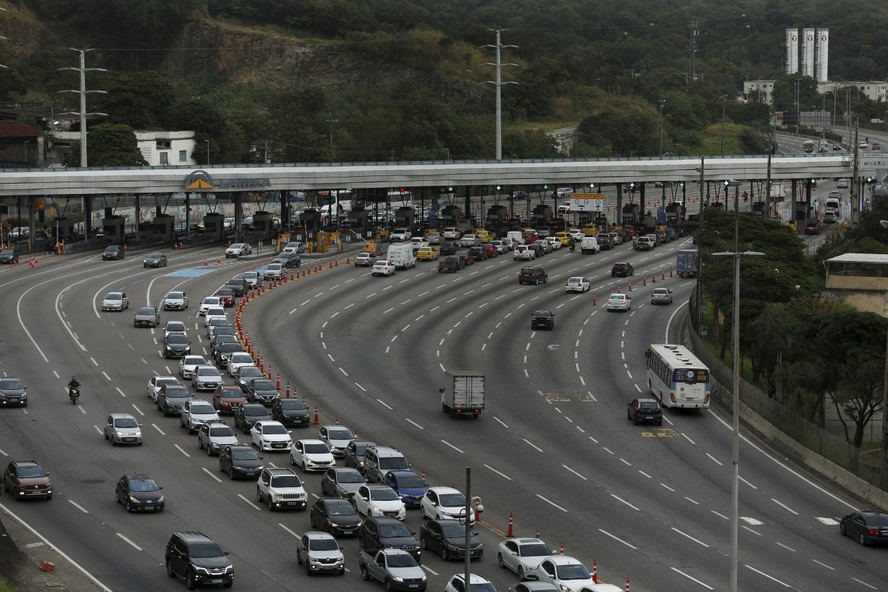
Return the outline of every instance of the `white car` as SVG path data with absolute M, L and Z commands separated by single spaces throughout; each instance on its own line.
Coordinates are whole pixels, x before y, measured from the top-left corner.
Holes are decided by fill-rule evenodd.
M 359 487 L 353 498 L 353 502 L 358 513 L 363 516 L 388 516 L 402 520 L 406 520 L 406 507 L 396 491 L 387 485 L 374 485 L 366 484 Z
M 538 581 L 551 583 L 563 592 L 578 592 L 584 588 L 590 589 L 595 583 L 592 575 L 584 565 L 578 559 L 564 555 L 553 555 L 542 560 L 537 571 Z
M 536 253 L 530 246 L 526 245 L 519 245 L 515 247 L 513 254 L 513 260 L 522 260 L 527 261 L 532 260 L 536 258 Z
M 180 426 L 188 430 L 188 434 L 197 432 L 201 425 L 211 422 L 220 420 L 219 414 L 208 400 L 192 398 L 185 401 L 180 412 Z
M 591 288 L 591 282 L 586 278 L 575 276 L 569 278 L 566 283 L 566 292 L 570 293 L 573 292 L 588 292 Z
M 837 188 L 848 188 L 849 186 L 849 180 L 846 178 L 839 178 L 837 181 Z
M 184 322 L 180 321 L 168 321 L 164 327 L 164 338 L 171 334 L 178 333 L 187 335 L 187 327 Z
M 306 509 L 308 497 L 301 480 L 297 474 L 290 468 L 275 468 L 265 467 L 262 471 L 257 482 L 257 503 L 265 502 L 269 510 L 284 509 Z
M 342 576 L 345 572 L 345 558 L 341 547 L 332 534 L 318 531 L 304 532 L 297 543 L 296 554 L 298 564 L 304 565 L 308 574 L 327 572 L 335 572 Z M 396 577 L 408 577 L 399 575 Z
M 572 238 L 576 241 L 581 241 L 585 235 L 582 230 L 577 228 L 569 229 L 568 232 Z
M 462 236 L 459 240 L 459 246 L 463 248 L 470 248 L 474 246 L 478 246 L 481 244 L 481 240 L 476 235 L 471 233 L 467 233 Z
M 193 372 L 192 377 L 192 387 L 198 391 L 214 391 L 223 381 L 222 376 L 218 369 L 214 366 L 208 365 L 203 366 L 197 366 Z
M 113 447 L 119 444 L 133 444 L 141 446 L 143 442 L 142 435 L 141 426 L 133 415 L 125 413 L 112 413 L 108 416 L 104 429 L 104 434 L 105 440 L 110 440 Z
M 262 451 L 289 451 L 292 445 L 292 440 L 289 431 L 280 422 L 272 420 L 255 421 L 250 431 L 251 443 Z
M 169 291 L 163 300 L 163 310 L 184 310 L 188 308 L 189 304 L 189 299 L 184 291 Z
M 386 260 L 381 261 L 374 262 L 371 272 L 372 276 L 391 276 L 395 274 L 395 265 Z
M 234 258 L 239 257 L 246 256 L 251 254 L 252 250 L 249 244 L 245 243 L 234 243 L 227 248 L 225 252 L 225 258 Z
M 470 592 L 496 592 L 496 587 L 485 577 L 472 573 L 470 575 L 470 584 L 469 588 Z M 451 576 L 444 588 L 444 592 L 465 592 L 465 577 L 463 573 L 459 573 Z
M 349 442 L 357 439 L 350 429 L 344 426 L 332 425 L 325 425 L 320 428 L 318 434 L 318 438 L 326 443 L 335 457 L 339 458 L 343 458 L 345 454 L 345 450 Z
M 209 324 L 211 319 L 215 317 L 219 317 L 223 318 L 227 320 L 227 314 L 223 306 L 219 306 L 217 307 L 208 307 L 204 315 L 205 319 L 205 327 Z
M 246 352 L 234 352 L 230 354 L 227 363 L 227 372 L 231 377 L 235 377 L 239 368 L 243 366 L 247 366 L 254 365 L 255 363 L 251 355 Z
M 182 378 L 187 379 L 191 378 L 197 366 L 208 365 L 208 363 L 203 356 L 197 355 L 187 355 L 179 359 L 179 373 Z
M 10 239 L 22 239 L 30 237 L 30 227 L 15 227 L 10 231 L 8 235 Z
M 371 267 L 377 260 L 376 254 L 369 252 L 361 252 L 356 255 L 354 259 L 354 267 Z
M 563 246 L 562 242 L 554 236 L 548 236 L 545 240 L 550 243 L 553 251 L 561 249 Z
M 570 187 L 559 187 L 556 191 L 556 193 L 559 198 L 564 198 L 568 197 L 573 194 L 574 190 Z
M 606 302 L 606 311 L 624 311 L 628 312 L 631 308 L 631 298 L 628 294 L 620 293 L 614 293 L 609 296 Z
M 444 240 L 457 240 L 461 237 L 461 233 L 458 228 L 454 227 L 447 227 L 443 229 L 442 236 Z
M 395 228 L 390 235 L 390 241 L 409 241 L 411 232 L 406 228 Z
M 439 520 L 446 519 L 458 519 L 465 515 L 466 503 L 466 498 L 460 491 L 452 487 L 440 486 L 434 486 L 427 490 L 420 503 L 420 512 L 423 519 Z M 470 512 L 470 524 L 474 524 L 475 520 L 474 512 Z
M 539 565 L 543 559 L 555 554 L 544 541 L 534 538 L 511 538 L 499 543 L 498 548 L 497 561 L 499 566 L 515 572 L 522 581 L 531 578 L 536 579 Z
M 263 279 L 268 280 L 279 279 L 283 273 L 283 264 L 279 263 L 270 263 L 264 268 Z
M 199 316 L 205 316 L 209 308 L 218 308 L 223 306 L 220 298 L 213 296 L 211 297 L 205 297 L 201 303 L 198 313 Z
M 335 460 L 332 453 L 326 443 L 320 440 L 312 439 L 304 439 L 295 441 L 290 449 L 290 461 L 292 465 L 301 467 L 303 472 L 314 471 L 323 471 L 335 465 Z
M 106 294 L 102 301 L 102 311 L 122 311 L 128 308 L 128 298 L 124 292 L 116 291 L 118 292 L 110 292 Z
M 157 397 L 164 385 L 169 384 L 181 384 L 177 377 L 173 376 L 154 376 L 148 381 L 147 392 L 148 397 L 152 399 L 153 402 L 157 403 Z

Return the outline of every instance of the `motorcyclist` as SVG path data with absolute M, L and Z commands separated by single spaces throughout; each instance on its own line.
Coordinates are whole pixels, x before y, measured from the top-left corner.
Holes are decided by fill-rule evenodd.
M 79 389 L 80 385 L 81 384 L 77 381 L 76 376 L 72 376 L 71 379 L 68 384 L 69 394 L 72 390 L 76 389 Z
M 576 245 L 576 241 L 575 240 L 571 240 L 569 246 L 570 252 L 575 252 Z

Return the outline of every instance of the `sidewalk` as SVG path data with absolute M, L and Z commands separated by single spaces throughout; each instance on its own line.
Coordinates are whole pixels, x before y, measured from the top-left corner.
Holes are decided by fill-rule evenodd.
M 9 496 L 4 495 L 0 500 L 0 574 L 8 580 L 13 588 L 19 592 L 44 592 L 48 589 L 60 589 L 69 592 L 104 592 L 108 590 L 85 575 L 70 562 L 63 553 L 55 548 L 8 513 L 6 506 L 11 501 Z M 53 567 L 41 571 L 41 563 L 45 561 L 51 563 Z

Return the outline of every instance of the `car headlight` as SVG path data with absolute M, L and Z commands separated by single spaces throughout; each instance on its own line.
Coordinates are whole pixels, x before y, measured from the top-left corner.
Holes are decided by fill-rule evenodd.
M 396 582 L 401 583 L 404 581 L 403 577 L 399 576 L 394 576 L 393 575 L 392 580 Z
M 162 495 L 158 498 L 157 502 L 159 503 L 163 503 L 165 502 L 165 498 L 164 495 Z
M 571 591 L 570 587 L 569 587 L 564 584 L 559 584 L 559 587 L 562 592 L 571 592 Z

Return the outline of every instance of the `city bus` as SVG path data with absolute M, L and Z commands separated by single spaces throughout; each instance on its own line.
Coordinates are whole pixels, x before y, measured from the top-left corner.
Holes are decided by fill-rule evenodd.
M 808 140 L 803 143 L 803 149 L 804 153 L 814 153 L 815 151 L 815 142 L 811 140 Z
M 710 371 L 692 352 L 682 345 L 666 344 L 652 344 L 645 354 L 646 360 L 648 383 L 651 392 L 667 407 L 692 408 L 708 408 L 710 403 Z

